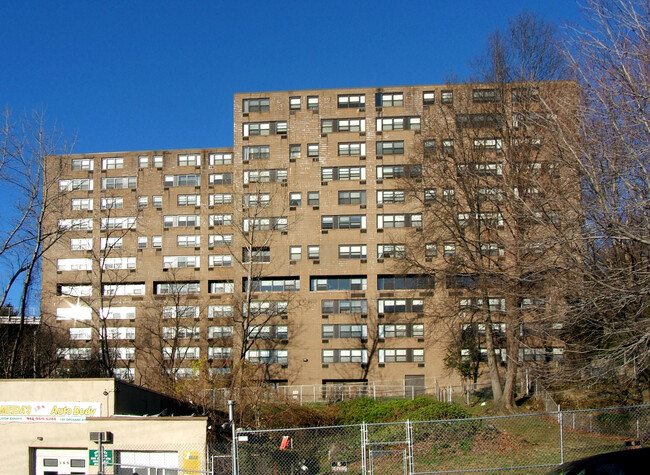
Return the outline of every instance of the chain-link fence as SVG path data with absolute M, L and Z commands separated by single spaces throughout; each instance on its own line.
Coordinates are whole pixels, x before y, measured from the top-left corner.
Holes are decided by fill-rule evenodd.
M 484 418 L 373 424 L 312 428 L 257 431 L 238 431 L 238 445 L 239 474 L 319 474 L 343 472 L 367 475 L 391 474 L 488 473 L 542 474 L 561 463 L 594 454 L 623 449 L 632 442 L 647 445 L 650 441 L 650 405 L 592 410 L 552 412 Z

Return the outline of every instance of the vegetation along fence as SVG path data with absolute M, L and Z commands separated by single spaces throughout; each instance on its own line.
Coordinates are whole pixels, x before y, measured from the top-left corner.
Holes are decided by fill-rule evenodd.
M 238 431 L 236 449 L 239 474 L 302 474 L 348 473 L 368 475 L 391 474 L 489 473 L 528 474 L 545 473 L 558 464 L 593 454 L 625 449 L 629 445 L 650 443 L 650 405 L 592 410 L 562 411 L 482 418 L 428 421 L 419 421 L 294 429 Z M 221 471 L 228 460 L 224 456 L 221 460 Z

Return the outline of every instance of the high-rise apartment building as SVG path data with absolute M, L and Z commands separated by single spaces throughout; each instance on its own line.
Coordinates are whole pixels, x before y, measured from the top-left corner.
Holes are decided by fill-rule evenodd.
M 556 221 L 561 209 L 551 198 L 565 179 L 547 141 L 548 131 L 540 122 L 548 103 L 539 96 L 565 97 L 568 83 L 544 83 L 533 86 L 450 85 L 292 91 L 234 95 L 234 148 L 84 154 L 49 158 L 50 164 L 64 167 L 59 185 L 67 211 L 51 220 L 64 233 L 42 261 L 42 311 L 62 332 L 58 353 L 63 360 L 99 361 L 115 369 L 117 376 L 151 384 L 163 373 L 184 377 L 224 375 L 244 361 L 261 368 L 268 381 L 292 384 L 400 380 L 416 386 L 432 376 L 445 383 L 459 378 L 443 364 L 446 357 L 458 352 L 460 362 L 486 356 L 486 338 L 491 336 L 497 361 L 505 361 L 508 326 L 517 339 L 519 362 L 561 359 L 562 349 L 530 331 L 525 344 L 523 322 L 545 322 L 554 292 L 539 281 L 521 286 L 522 275 L 547 273 L 547 257 L 555 253 L 546 224 Z

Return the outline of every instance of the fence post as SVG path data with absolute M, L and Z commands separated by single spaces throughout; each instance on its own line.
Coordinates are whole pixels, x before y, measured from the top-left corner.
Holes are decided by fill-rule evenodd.
M 561 457 L 560 464 L 564 463 L 564 450 L 563 429 L 563 415 L 560 408 L 558 406 L 558 417 L 560 428 L 560 447 Z
M 361 425 L 361 446 L 362 452 L 361 457 L 362 457 L 361 461 L 362 465 L 362 475 L 366 475 L 367 471 L 366 447 L 367 443 L 367 426 L 365 420 Z
M 237 433 L 234 415 L 234 407 L 236 403 L 233 399 L 228 401 L 229 411 L 229 421 L 231 425 L 232 443 L 232 475 L 239 475 L 238 466 L 238 460 Z

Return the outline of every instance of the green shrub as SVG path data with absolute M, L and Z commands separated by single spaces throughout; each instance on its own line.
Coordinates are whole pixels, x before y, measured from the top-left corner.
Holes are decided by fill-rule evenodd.
M 344 402 L 338 403 L 338 424 L 357 424 L 363 422 L 371 423 L 404 421 L 408 419 L 413 420 L 430 420 L 468 418 L 470 413 L 458 405 L 440 402 L 427 396 L 422 396 L 411 400 L 403 400 L 399 399 L 383 401 L 377 401 L 367 398 L 361 398 Z

